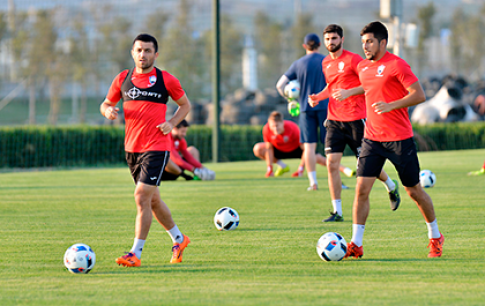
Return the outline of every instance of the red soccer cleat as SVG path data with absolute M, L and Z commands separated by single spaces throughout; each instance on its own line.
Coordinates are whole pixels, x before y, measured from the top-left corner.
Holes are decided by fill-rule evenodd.
M 430 251 L 428 255 L 429 258 L 441 257 L 442 253 L 442 249 L 444 241 L 445 240 L 443 235 L 440 232 L 440 238 L 432 238 L 429 243 L 428 248 L 430 248 Z
M 345 258 L 349 257 L 360 258 L 363 256 L 363 246 L 357 247 L 353 242 L 349 242 L 347 246 L 347 252 L 345 256 L 343 257 Z

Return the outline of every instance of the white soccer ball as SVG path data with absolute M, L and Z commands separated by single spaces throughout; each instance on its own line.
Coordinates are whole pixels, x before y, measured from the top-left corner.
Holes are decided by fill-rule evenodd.
M 300 85 L 298 81 L 296 80 L 292 80 L 294 81 L 291 81 L 285 86 L 284 91 L 285 96 L 290 99 L 298 99 L 300 94 Z
M 70 272 L 76 274 L 86 274 L 91 271 L 95 264 L 96 258 L 95 254 L 91 248 L 85 244 L 80 243 L 70 246 L 66 251 L 64 257 L 64 264 L 69 271 Z
M 436 176 L 432 171 L 428 170 L 421 170 L 419 174 L 420 183 L 423 188 L 429 188 L 434 186 L 436 181 Z
M 233 209 L 229 207 L 223 207 L 217 211 L 214 217 L 214 223 L 216 227 L 219 231 L 227 231 L 232 230 L 238 227 L 239 223 L 239 216 L 237 212 Z
M 345 255 L 347 251 L 347 244 L 344 238 L 340 234 L 333 232 L 328 232 L 321 236 L 317 243 L 316 249 L 318 254 L 322 260 L 327 261 L 338 261 L 342 260 Z

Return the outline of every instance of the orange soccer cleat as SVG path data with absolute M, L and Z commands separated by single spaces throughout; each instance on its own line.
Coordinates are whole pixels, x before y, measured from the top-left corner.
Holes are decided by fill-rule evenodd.
M 141 264 L 141 260 L 137 258 L 137 257 L 134 253 L 130 252 L 125 255 L 116 259 L 116 263 L 119 265 L 123 265 L 125 267 L 139 267 Z
M 357 247 L 353 242 L 349 242 L 347 246 L 347 252 L 345 256 L 343 257 L 345 258 L 349 257 L 360 258 L 363 256 L 363 246 Z
M 441 257 L 442 253 L 442 249 L 444 241 L 445 240 L 443 235 L 440 233 L 441 234 L 440 238 L 431 238 L 428 247 L 429 249 L 430 247 L 430 251 L 428 255 L 429 258 Z
M 173 254 L 171 259 L 170 262 L 171 263 L 178 263 L 182 262 L 182 255 L 184 250 L 190 242 L 189 236 L 183 235 L 184 239 L 182 243 L 174 243 L 172 249 Z

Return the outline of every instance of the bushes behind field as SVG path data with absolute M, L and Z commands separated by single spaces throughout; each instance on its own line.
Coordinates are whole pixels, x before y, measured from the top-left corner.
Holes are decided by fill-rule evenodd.
M 83 166 L 104 166 L 125 164 L 124 153 L 124 127 L 102 126 L 71 126 L 69 127 L 8 127 L 0 128 L 0 168 L 76 167 Z M 415 126 L 415 136 L 419 151 L 474 149 L 485 148 L 485 121 L 475 123 L 437 124 L 426 126 Z M 261 126 L 234 126 L 221 126 L 219 158 L 222 162 L 232 161 L 251 160 L 255 159 L 252 148 L 255 143 L 262 141 Z M 200 150 L 202 162 L 212 161 L 212 127 L 192 125 L 189 129 L 187 137 L 188 144 L 196 146 Z M 323 153 L 323 147 L 320 143 L 316 150 Z M 351 150 L 346 150 L 344 155 L 352 155 Z

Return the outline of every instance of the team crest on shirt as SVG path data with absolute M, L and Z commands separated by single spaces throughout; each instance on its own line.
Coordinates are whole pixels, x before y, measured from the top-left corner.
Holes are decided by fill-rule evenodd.
M 377 75 L 375 76 L 380 77 L 384 76 L 382 74 L 386 67 L 387 66 L 381 65 L 377 68 Z
M 174 146 L 176 149 L 177 150 L 178 150 L 180 142 L 177 140 L 174 141 Z
M 344 69 L 345 63 L 342 61 L 338 63 L 338 72 L 344 72 Z
M 289 140 L 289 138 L 286 134 L 283 138 L 283 140 L 286 144 Z
M 153 86 L 156 82 L 157 81 L 157 77 L 154 75 L 152 76 L 150 76 L 149 79 L 149 87 Z

